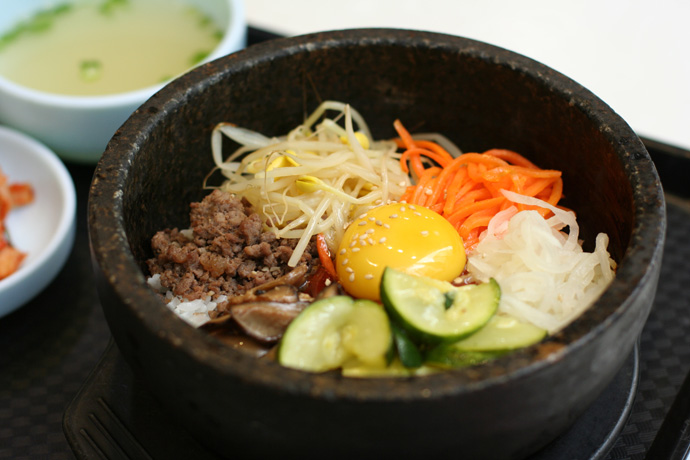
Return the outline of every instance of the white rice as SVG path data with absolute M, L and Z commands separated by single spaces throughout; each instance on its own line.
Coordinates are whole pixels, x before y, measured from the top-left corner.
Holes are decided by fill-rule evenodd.
M 165 295 L 165 300 L 168 307 L 181 318 L 189 324 L 197 328 L 210 320 L 209 312 L 216 310 L 218 304 L 227 300 L 227 296 L 223 295 L 214 300 L 209 295 L 204 299 L 200 299 L 189 301 L 180 296 L 174 296 L 172 292 L 163 287 L 160 282 L 160 274 L 155 274 L 147 280 L 148 284 L 155 290 L 160 293 Z

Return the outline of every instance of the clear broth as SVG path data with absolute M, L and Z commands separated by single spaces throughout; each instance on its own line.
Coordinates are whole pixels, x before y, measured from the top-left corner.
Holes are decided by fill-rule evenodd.
M 213 21 L 194 8 L 177 1 L 163 0 L 107 0 L 103 1 L 79 1 L 63 5 L 40 13 L 0 37 L 0 75 L 21 85 L 47 92 L 71 95 L 102 95 L 129 91 L 164 82 L 184 72 L 204 59 L 219 44 L 222 34 Z

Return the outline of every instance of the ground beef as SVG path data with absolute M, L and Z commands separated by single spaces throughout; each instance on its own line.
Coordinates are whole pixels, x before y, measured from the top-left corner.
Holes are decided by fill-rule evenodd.
M 262 221 L 247 201 L 220 190 L 215 190 L 201 201 L 191 204 L 190 221 L 191 232 L 169 229 L 155 233 L 151 244 L 155 257 L 147 261 L 151 275 L 160 274 L 160 283 L 174 294 L 190 300 L 206 297 L 210 291 L 215 299 L 220 295 L 232 296 L 241 294 L 254 287 L 277 278 L 292 270 L 286 265 L 297 243 L 296 239 L 278 239 L 271 231 L 264 231 Z M 299 263 L 306 264 L 310 268 L 319 261 L 316 246 L 312 240 L 308 246 Z

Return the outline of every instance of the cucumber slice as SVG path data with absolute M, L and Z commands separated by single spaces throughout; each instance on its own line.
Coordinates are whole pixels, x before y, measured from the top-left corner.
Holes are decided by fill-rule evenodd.
M 546 337 L 547 331 L 532 324 L 523 322 L 509 315 L 499 313 L 491 318 L 489 322 L 477 332 L 466 338 L 455 343 L 439 345 L 428 352 L 426 356 L 426 362 L 443 367 L 462 367 L 480 364 L 487 362 L 511 351 L 538 343 Z
M 468 351 L 459 349 L 452 346 L 452 344 L 442 344 L 428 351 L 425 358 L 427 364 L 445 369 L 449 369 L 479 365 L 484 364 L 504 354 L 509 353 L 506 351 L 483 352 L 477 351 Z
M 390 323 L 388 317 L 382 306 L 370 300 L 360 299 L 354 301 L 353 310 L 346 325 L 341 330 L 342 345 L 353 361 L 368 365 L 385 365 L 387 352 L 392 347 Z
M 392 318 L 408 331 L 417 340 L 429 343 L 454 342 L 471 334 L 485 325 L 497 310 L 500 298 L 500 289 L 498 283 L 492 279 L 487 283 L 457 287 L 447 282 L 410 275 L 394 269 L 385 268 L 381 283 L 381 299 Z
M 344 364 L 342 368 L 342 375 L 346 377 L 363 378 L 386 377 L 408 377 L 414 375 L 414 370 L 406 368 L 398 359 L 394 359 L 392 362 L 384 366 L 377 366 L 348 363 Z
M 424 360 L 422 354 L 417 346 L 408 336 L 405 330 L 394 323 L 391 323 L 394 343 L 401 363 L 405 368 L 417 368 L 422 366 Z
M 335 296 L 316 301 L 300 313 L 289 325 L 282 339 L 278 353 L 278 362 L 285 366 L 312 372 L 322 372 L 338 368 L 347 363 L 352 366 L 356 365 L 385 366 L 387 353 L 391 346 L 391 331 L 388 317 L 382 307 L 374 302 L 362 299 L 356 300 L 346 296 Z
M 546 337 L 547 331 L 530 323 L 523 322 L 512 316 L 502 313 L 498 313 L 492 317 L 490 321 L 480 330 L 468 337 L 453 344 L 456 348 L 468 351 L 509 351 L 521 348 L 537 343 Z
M 406 368 L 398 359 L 394 359 L 390 364 L 385 367 L 377 366 L 369 366 L 365 365 L 351 366 L 344 365 L 342 369 L 342 375 L 346 377 L 361 378 L 392 377 L 407 377 L 429 375 L 437 373 L 441 371 L 438 367 L 425 365 L 415 368 Z

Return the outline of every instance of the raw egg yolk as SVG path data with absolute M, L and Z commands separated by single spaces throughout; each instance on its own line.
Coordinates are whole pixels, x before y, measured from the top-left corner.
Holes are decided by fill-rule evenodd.
M 395 203 L 374 208 L 351 223 L 345 232 L 336 255 L 336 270 L 341 284 L 351 296 L 379 301 L 380 297 L 380 281 L 385 267 L 391 267 L 413 275 L 422 276 L 447 281 L 451 281 L 461 274 L 465 266 L 466 258 L 462 239 L 452 225 L 442 216 L 428 208 L 402 203 Z

